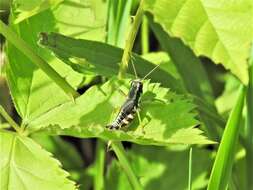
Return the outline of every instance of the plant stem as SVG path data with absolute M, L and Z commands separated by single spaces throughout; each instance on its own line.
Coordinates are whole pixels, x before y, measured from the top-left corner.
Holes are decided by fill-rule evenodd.
M 113 141 L 111 145 L 122 167 L 125 172 L 126 173 L 130 183 L 131 184 L 133 189 L 135 190 L 139 190 L 143 189 L 130 165 L 129 160 L 128 162 L 127 157 L 124 149 L 121 143 L 122 142 L 117 142 Z
M 192 176 L 192 146 L 189 151 L 189 164 L 188 179 L 188 190 L 191 190 L 191 186 Z
M 219 147 L 212 170 L 207 190 L 223 190 L 227 188 L 228 182 L 230 178 L 233 164 L 234 160 L 234 155 L 239 135 L 240 129 L 240 120 L 242 116 L 242 111 L 243 109 L 246 90 L 245 86 L 241 85 L 236 103 L 229 116 Z
M 124 78 L 124 76 L 128 67 L 128 63 L 130 59 L 131 54 L 134 43 L 139 27 L 142 20 L 143 12 L 143 4 L 144 0 L 141 0 L 136 15 L 135 15 L 132 27 L 127 40 L 126 43 L 123 54 L 121 62 L 119 71 L 119 75 L 118 75 L 120 79 L 123 78 Z
M 35 64 L 47 74 L 58 86 L 60 86 L 65 93 L 72 98 L 74 98 L 78 96 L 79 95 L 72 86 L 67 83 L 65 79 L 58 74 L 52 67 L 39 56 L 35 53 L 33 49 L 24 41 L 20 38 L 6 25 L 0 20 L 0 32 L 7 40 L 13 44 L 25 55 Z
M 96 158 L 95 162 L 96 174 L 94 178 L 94 189 L 97 190 L 102 190 L 104 187 L 104 172 L 105 154 L 105 145 L 103 141 L 99 139 L 97 139 L 96 152 Z
M 21 133 L 21 129 L 19 125 L 12 119 L 2 106 L 0 104 L 0 113 L 7 122 L 19 133 Z
M 252 178 L 253 174 L 253 47 L 252 49 L 249 71 L 249 82 L 247 92 L 246 102 L 247 106 L 247 113 L 246 132 L 246 145 L 247 143 L 246 150 L 246 167 L 247 189 L 249 190 L 253 190 L 253 182 Z
M 142 50 L 142 54 L 145 54 L 149 52 L 149 35 L 148 20 L 146 16 L 144 15 L 143 17 L 141 29 L 141 38 Z

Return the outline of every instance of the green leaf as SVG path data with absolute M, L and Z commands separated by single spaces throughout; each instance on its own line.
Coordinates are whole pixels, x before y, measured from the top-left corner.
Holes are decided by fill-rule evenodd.
M 0 167 L 1 189 L 10 190 L 8 189 L 31 190 L 35 188 L 38 190 L 52 189 L 57 190 L 72 190 L 76 189 L 74 182 L 67 179 L 68 173 L 60 168 L 60 164 L 59 161 L 55 160 L 50 153 L 42 149 L 41 147 L 28 137 L 20 136 L 14 133 L 5 131 L 0 131 L 0 147 L 1 145 L 0 152 L 1 156 L 0 163 Z
M 216 157 L 212 170 L 212 171 L 208 186 L 208 190 L 222 190 L 226 189 L 231 174 L 234 158 L 235 150 L 240 130 L 239 129 L 240 120 L 242 116 L 242 111 L 244 103 L 245 94 L 246 88 L 243 86 L 241 86 L 236 104 L 232 110 L 225 128 L 219 148 Z
M 116 117 L 118 110 L 124 102 L 125 98 L 118 89 L 126 93 L 129 88 L 129 80 L 118 82 L 112 80 L 99 87 L 95 86 L 91 88 L 84 94 L 75 100 L 61 105 L 51 110 L 30 122 L 28 127 L 32 131 L 40 129 L 46 131 L 50 134 L 56 134 L 67 135 L 85 138 L 92 137 L 99 137 L 108 140 L 112 140 L 129 141 L 142 144 L 166 145 L 171 143 L 194 144 L 200 144 L 213 143 L 201 135 L 202 131 L 193 127 L 198 124 L 193 111 L 194 106 L 189 99 L 184 98 L 169 91 L 165 88 L 159 87 L 159 84 L 144 82 L 144 92 L 141 99 L 142 102 L 140 108 L 141 123 L 139 125 L 137 116 L 130 126 L 124 130 L 110 130 L 105 127 L 108 124 Z
M 54 52 L 57 57 L 61 59 L 67 64 L 68 64 L 75 70 L 81 73 L 94 72 L 110 77 L 118 74 L 119 64 L 121 60 L 123 51 L 119 48 L 106 44 L 98 42 L 86 40 L 76 39 L 64 36 L 60 34 L 54 33 L 47 34 L 43 33 L 40 38 L 39 43 Z M 168 73 L 158 68 L 158 69 L 149 76 L 155 82 L 160 82 L 164 86 L 169 87 L 173 90 L 177 92 L 182 92 L 181 85 L 175 78 Z M 151 70 L 155 67 L 154 65 L 135 54 L 133 54 L 132 61 L 136 68 L 139 77 L 143 77 Z M 133 74 L 132 66 L 130 67 L 128 72 Z
M 7 52 L 9 63 L 6 70 L 8 82 L 13 100 L 14 100 L 15 106 L 19 114 L 22 118 L 24 123 L 28 122 L 31 119 L 38 116 L 51 108 L 60 104 L 67 101 L 68 97 L 64 93 L 49 77 L 40 70 L 24 55 L 18 50 L 12 44 L 8 43 Z M 45 12 L 45 14 L 41 14 L 31 18 L 30 22 L 23 22 L 15 26 L 17 31 L 19 29 L 20 37 L 23 39 L 33 47 L 38 53 L 43 54 L 44 50 L 39 48 L 36 44 L 37 31 L 44 27 L 42 23 L 40 25 L 38 21 L 50 18 L 50 13 Z M 57 99 L 54 95 L 55 91 L 59 92 L 58 93 Z M 34 29 L 32 32 L 29 28 L 33 25 Z M 52 27 L 52 22 L 50 26 L 48 22 L 48 28 Z M 35 23 L 37 24 L 35 27 Z
M 171 189 L 176 190 L 187 190 L 188 184 L 188 151 L 172 150 L 167 149 L 163 148 L 157 148 L 138 146 L 134 146 L 128 153 L 129 159 L 131 164 L 134 171 L 138 176 L 144 189 L 147 190 L 152 190 L 156 189 L 163 190 Z M 208 181 L 207 178 L 208 170 L 211 164 L 211 156 L 210 152 L 206 150 L 194 149 L 193 152 L 193 160 L 192 183 L 192 189 L 202 189 L 206 187 Z M 109 167 L 106 177 L 107 177 L 106 189 L 117 190 L 115 189 L 126 190 L 131 188 L 126 176 L 122 171 L 117 160 L 113 160 Z
M 165 33 L 165 32 L 159 24 L 155 24 L 151 17 L 149 15 L 149 22 L 151 27 L 159 41 L 162 47 L 162 49 L 168 53 L 172 61 L 175 65 L 178 72 L 182 78 L 185 86 L 188 91 L 198 97 L 204 100 L 210 104 L 212 104 L 214 99 L 212 89 L 208 79 L 207 74 L 199 59 L 195 56 L 191 49 L 184 45 L 181 40 L 171 37 Z
M 107 2 L 103 0 L 71 0 L 69 1 L 64 1 L 58 6 L 54 9 L 52 11 L 55 21 L 55 28 L 58 30 L 54 30 L 69 36 L 78 37 L 83 39 L 87 39 L 99 41 L 104 41 L 106 36 L 106 28 Z M 44 29 L 40 31 L 45 31 Z
M 193 49 L 196 55 L 203 55 L 209 57 L 216 63 L 222 63 L 224 67 L 228 69 L 240 79 L 244 84 L 248 84 L 247 61 L 249 53 L 250 44 L 252 40 L 252 31 L 253 27 L 252 16 L 252 10 L 253 4 L 251 0 L 242 0 L 235 2 L 231 0 L 227 1 L 212 0 L 206 1 L 202 1 L 198 0 L 193 2 L 190 0 L 168 1 L 158 0 L 147 0 L 145 3 L 145 10 L 150 12 L 153 14 L 155 22 L 160 23 L 165 31 L 172 36 L 179 37 L 189 46 Z
M 16 14 L 17 14 L 15 20 L 14 19 L 14 24 L 17 24 L 23 21 L 28 18 L 40 13 L 41 12 L 46 10 L 50 8 L 51 7 L 55 6 L 62 2 L 64 0 L 41 0 L 31 1 L 31 0 L 27 2 L 26 0 L 14 0 L 13 5 L 14 3 Z
M 32 118 L 36 117 L 51 108 L 65 102 L 68 98 L 58 86 L 45 74 L 40 70 L 24 55 L 12 45 L 13 44 L 8 43 L 7 52 L 9 63 L 7 66 L 7 77 L 10 89 L 17 111 L 22 118 L 24 124 Z M 48 52 L 40 48 L 37 44 L 37 33 L 43 29 L 50 30 L 54 27 L 54 19 L 50 11 L 46 11 L 29 19 L 29 22 L 23 22 L 12 27 L 19 31 L 19 36 L 23 39 L 36 51 L 36 55 L 40 55 L 46 60 L 48 60 L 53 67 L 69 82 L 74 86 L 78 86 L 82 80 L 83 76 L 75 72 L 70 68 L 60 62 Z M 54 95 L 56 90 L 58 93 L 57 99 Z M 47 23 L 42 23 L 41 20 L 45 20 Z M 22 46 L 18 48 L 26 48 Z M 33 30 L 30 30 L 32 26 Z
M 216 109 L 214 105 L 214 99 L 212 89 L 208 79 L 207 74 L 200 61 L 194 54 L 191 49 L 184 45 L 181 40 L 171 37 L 163 30 L 159 24 L 154 23 L 151 17 L 149 17 L 149 22 L 151 27 L 163 48 L 170 56 L 171 59 L 175 65 L 184 83 L 185 88 L 193 95 L 195 104 L 198 105 L 198 109 L 200 114 L 201 122 L 202 120 L 205 124 L 208 135 L 217 140 L 217 132 L 214 126 L 219 125 L 223 127 L 224 123 L 221 117 L 217 113 Z
M 167 53 L 165 52 L 159 51 L 161 52 L 152 52 L 142 55 L 142 59 L 143 58 L 147 60 L 154 64 L 159 65 L 160 68 L 165 71 L 171 75 L 176 79 L 181 80 L 181 77 L 176 68 L 173 62 Z

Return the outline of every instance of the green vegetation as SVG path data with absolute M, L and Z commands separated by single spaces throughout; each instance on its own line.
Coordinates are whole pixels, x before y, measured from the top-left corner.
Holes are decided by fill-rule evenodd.
M 251 47 L 253 36 L 253 4 L 252 0 L 230 1 L 209 0 L 205 1 L 179 0 L 175 1 L 153 0 L 36 0 L 30 1 L 22 0 L 4 1 L 0 5 L 0 160 L 0 190 L 62 190 L 143 189 L 152 190 L 156 189 L 191 190 L 203 189 L 212 190 L 253 190 L 253 52 Z M 128 126 L 117 130 L 111 130 L 105 127 L 114 120 L 126 98 L 131 81 L 137 77 L 142 78 L 158 65 L 159 65 L 143 82 L 143 88 L 138 113 Z

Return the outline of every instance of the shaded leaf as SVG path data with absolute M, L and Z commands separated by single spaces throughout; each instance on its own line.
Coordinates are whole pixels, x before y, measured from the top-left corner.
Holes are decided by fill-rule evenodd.
M 174 190 L 187 190 L 188 168 L 188 150 L 184 151 L 176 150 L 171 150 L 163 148 L 158 148 L 134 146 L 132 150 L 128 151 L 129 159 L 132 165 L 133 169 L 138 176 L 145 190 L 151 190 L 159 188 L 161 190 L 173 189 Z M 209 151 L 203 150 L 193 149 L 193 160 L 192 183 L 192 190 L 202 189 L 206 187 L 208 181 L 207 178 L 208 170 L 210 166 L 211 162 L 211 155 Z M 106 176 L 107 178 L 106 189 L 122 189 L 120 190 L 130 189 L 131 187 L 127 180 L 127 178 L 123 172 L 121 172 L 121 169 L 117 160 L 113 160 L 110 166 Z
M 66 169 L 69 171 L 82 168 L 84 163 L 83 163 L 82 159 L 77 150 L 75 146 L 74 146 L 70 143 L 64 140 L 57 136 L 49 136 L 45 134 L 34 134 L 30 137 L 39 144 L 45 149 L 53 154 L 62 164 L 64 169 Z
M 119 68 L 119 64 L 121 60 L 123 51 L 119 48 L 106 44 L 88 40 L 74 39 L 60 34 L 54 33 L 47 34 L 43 33 L 40 38 L 39 43 L 54 52 L 57 57 L 61 59 L 67 64 L 68 64 L 75 70 L 81 73 L 85 73 L 89 72 L 101 74 L 107 76 L 113 76 L 117 74 Z M 181 85 L 175 78 L 165 71 L 158 69 L 149 76 L 154 82 L 160 82 L 164 86 L 169 87 L 173 90 L 179 92 L 184 91 L 181 86 Z M 132 61 L 136 68 L 139 77 L 143 77 L 151 70 L 155 67 L 154 65 L 135 54 L 133 54 Z M 130 67 L 128 72 L 133 74 L 132 67 Z
M 225 114 L 223 115 L 228 116 L 229 112 L 233 107 L 235 102 L 233 101 L 236 99 L 237 95 L 237 91 L 240 85 L 240 81 L 238 79 L 231 75 L 228 75 L 226 78 L 224 91 L 223 92 L 216 100 L 215 102 L 217 109 L 220 114 Z
M 252 9 L 253 5 L 251 0 L 242 0 L 235 2 L 231 0 L 229 1 L 222 1 L 216 0 L 202 1 L 198 0 L 194 2 L 190 0 L 169 1 L 159 0 L 147 0 L 145 3 L 145 9 L 153 14 L 155 22 L 160 23 L 166 32 L 173 36 L 180 37 L 186 44 L 192 48 L 197 55 L 204 55 L 210 57 L 215 63 L 222 63 L 224 67 L 228 69 L 240 79 L 244 84 L 248 84 L 247 61 L 249 54 L 249 50 L 253 35 L 252 34 L 253 29 L 252 14 Z
M 142 144 L 166 145 L 170 143 L 197 144 L 213 143 L 201 135 L 202 131 L 193 127 L 198 124 L 193 111 L 194 106 L 189 99 L 184 98 L 169 91 L 165 88 L 161 87 L 157 84 L 145 82 L 144 87 L 144 94 L 142 95 L 140 109 L 141 122 L 139 125 L 137 115 L 131 125 L 124 130 L 110 130 L 105 127 L 108 124 L 116 117 L 118 110 L 124 102 L 125 97 L 117 89 L 127 93 L 129 86 L 129 81 L 124 81 L 124 83 L 117 83 L 116 80 L 112 80 L 99 87 L 95 86 L 91 88 L 84 94 L 75 100 L 75 102 L 68 102 L 51 110 L 30 122 L 29 127 L 31 131 L 38 130 L 46 131 L 50 134 L 68 135 L 85 138 L 92 137 L 98 137 L 109 140 L 113 140 L 130 141 Z
M 11 189 L 28 190 L 32 190 L 36 187 L 37 190 L 53 189 L 56 190 L 72 190 L 76 189 L 74 182 L 67 179 L 68 175 L 69 174 L 60 168 L 60 164 L 57 160 L 53 159 L 51 154 L 41 148 L 41 147 L 28 137 L 20 136 L 14 133 L 5 131 L 0 131 L 0 147 L 1 145 L 0 152 L 1 157 L 0 162 L 0 168 L 1 188 L 6 190 Z

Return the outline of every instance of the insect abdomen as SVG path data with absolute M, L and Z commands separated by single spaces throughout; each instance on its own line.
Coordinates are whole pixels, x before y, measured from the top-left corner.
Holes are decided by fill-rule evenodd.
M 112 124 L 108 125 L 107 128 L 112 129 L 119 129 L 123 126 L 127 125 L 128 124 L 133 120 L 135 112 L 138 107 L 139 100 L 142 93 L 142 89 L 143 85 L 141 81 L 137 80 L 136 81 L 132 81 L 130 90 L 128 94 L 128 98 L 127 99 L 121 108 L 121 109 L 118 115 Z
M 119 113 L 119 114 L 111 125 L 107 126 L 110 129 L 119 129 L 124 126 L 128 125 L 134 118 L 135 111 L 133 109 L 132 113 L 127 114 L 123 112 L 123 111 Z

